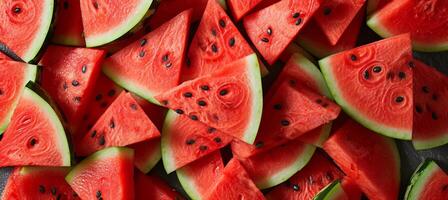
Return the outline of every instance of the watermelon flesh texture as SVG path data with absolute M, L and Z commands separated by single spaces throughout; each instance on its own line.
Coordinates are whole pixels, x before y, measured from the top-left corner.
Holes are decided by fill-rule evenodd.
M 154 200 L 180 200 L 184 198 L 173 189 L 169 185 L 159 178 L 154 175 L 146 175 L 138 171 L 135 171 L 134 174 L 135 197 L 135 200 L 145 200 L 149 199 Z
M 390 37 L 406 33 L 410 33 L 414 49 L 419 51 L 436 52 L 448 50 L 448 23 L 445 22 L 448 14 L 448 1 L 429 1 L 404 0 L 400 1 L 394 1 L 388 4 L 369 18 L 367 25 L 371 28 L 378 34 L 383 37 Z
M 179 115 L 173 111 L 169 111 L 167 115 L 164 127 L 162 132 L 161 145 L 163 162 L 166 172 L 169 173 L 213 152 L 225 146 L 232 141 L 233 138 L 214 128 L 192 120 L 185 116 Z
M 216 151 L 181 168 L 176 171 L 177 176 L 183 188 L 191 199 L 199 200 L 204 199 L 206 194 L 210 191 L 210 189 L 217 181 L 222 175 L 224 167 L 224 164 L 219 151 Z
M 126 146 L 132 144 L 159 137 L 160 133 L 158 129 L 146 115 L 139 105 L 132 97 L 130 93 L 122 92 L 118 98 L 114 101 L 106 111 L 98 120 L 91 130 L 86 134 L 80 143 L 78 154 L 82 156 L 85 156 L 104 148 L 114 146 Z
M 349 177 L 348 176 L 344 176 L 344 177 L 341 181 L 341 185 L 345 193 L 348 198 L 348 200 L 357 200 L 361 199 L 363 194 L 361 190 L 356 183 L 356 182 Z
M 299 54 L 303 56 L 314 63 L 314 57 L 309 53 L 302 47 L 297 44 L 298 43 L 293 42 L 291 43 L 290 43 L 283 53 L 280 55 L 279 60 L 280 61 L 284 63 L 287 63 L 294 53 L 295 54 Z
M 43 200 L 55 198 L 70 200 L 80 200 L 78 196 L 65 181 L 65 177 L 69 171 L 69 168 L 62 168 L 28 167 L 19 167 L 14 169 L 7 182 L 1 199 L 30 199 Z M 55 190 L 55 194 L 51 193 Z
M 40 65 L 42 65 L 41 82 L 40 84 L 45 91 L 49 94 L 61 110 L 69 125 L 70 129 L 75 130 L 74 126 L 79 123 L 90 99 L 94 89 L 94 84 L 100 72 L 100 65 L 104 57 L 105 51 L 91 49 L 59 46 L 49 46 L 40 61 Z
M 26 64 L 12 61 L 4 60 L 0 60 L 0 73 L 2 78 L 0 84 L 0 135 L 4 132 L 11 120 L 14 111 L 19 101 L 21 94 L 22 94 L 26 84 L 31 80 L 32 81 L 36 78 L 37 70 L 36 66 Z
M 243 23 L 247 33 L 252 42 L 267 62 L 272 65 L 295 37 L 302 28 L 311 18 L 320 6 L 320 0 L 303 1 L 299 0 L 284 0 L 256 12 L 244 18 Z
M 368 198 L 373 200 L 378 199 L 386 200 L 391 199 L 397 199 L 398 197 L 400 182 L 400 159 L 397 148 L 393 140 L 377 134 L 369 130 L 352 120 L 347 120 L 324 144 L 324 149 L 335 161 L 345 174 L 357 183 L 361 190 L 366 194 Z
M 419 61 L 415 60 L 414 77 L 414 105 L 413 142 L 415 149 L 427 149 L 443 145 L 448 143 L 448 124 L 446 123 L 448 120 L 448 106 L 446 103 L 448 100 L 448 87 L 446 83 L 448 82 L 448 77 L 435 69 Z
M 211 200 L 228 199 L 245 199 L 260 200 L 265 199 L 263 195 L 257 187 L 256 187 L 243 167 L 237 159 L 232 159 L 226 166 L 223 171 L 221 177 L 217 181 L 208 194 L 207 194 L 205 199 Z
M 180 114 L 184 114 L 194 121 L 198 121 L 208 125 L 234 137 L 250 144 L 253 143 L 257 133 L 262 111 L 262 96 L 261 79 L 259 67 L 256 55 L 252 54 L 244 58 L 221 67 L 221 70 L 209 75 L 185 82 L 175 88 L 156 97 L 156 99 L 167 107 L 173 110 Z M 234 115 L 238 112 L 238 116 Z
M 6 130 L 1 137 L 0 146 L 0 167 L 9 166 L 70 166 L 70 151 L 65 132 L 62 124 L 57 114 L 45 100 L 29 88 L 25 88 L 21 98 L 13 115 L 11 122 Z
M 312 158 L 309 164 L 284 183 L 275 187 L 269 192 L 267 193 L 266 198 L 269 200 L 296 200 L 311 199 L 322 189 L 329 184 L 335 180 L 340 179 L 343 175 L 341 171 L 321 152 L 316 152 Z
M 251 48 L 244 38 L 239 32 L 237 28 L 223 9 L 215 0 L 209 0 L 198 28 L 189 48 L 186 66 L 182 70 L 182 81 L 194 79 L 201 76 L 208 75 L 222 68 L 223 65 L 245 57 L 253 53 Z
M 4 0 L 0 6 L 0 21 L 2 21 L 0 28 L 0 41 L 8 47 L 26 62 L 33 60 L 39 52 L 44 43 L 52 22 L 54 5 L 54 0 L 32 0 L 25 2 L 18 2 L 14 0 Z M 5 55 L 0 54 L 0 59 L 8 59 Z
M 235 20 L 238 21 L 249 12 L 256 7 L 259 3 L 263 1 L 264 0 L 251 0 L 247 1 L 233 0 L 229 0 L 228 3 L 232 14 Z
M 160 161 L 161 157 L 161 151 L 160 138 L 155 138 L 149 140 L 130 145 L 129 147 L 133 149 L 134 149 L 134 163 L 137 168 L 142 172 L 147 173 L 152 170 L 159 161 Z
M 410 183 L 407 188 L 404 199 L 409 200 L 429 199 L 440 200 L 446 199 L 448 195 L 448 176 L 437 164 L 437 163 L 431 160 L 427 160 L 421 164 L 414 173 L 411 179 Z
M 388 0 L 368 0 L 367 3 L 367 14 L 371 14 L 381 9 L 390 2 L 392 1 Z
M 83 27 L 81 14 L 80 1 L 78 0 L 61 0 L 56 2 L 58 7 L 56 14 L 57 21 L 54 26 L 54 30 L 53 34 L 52 41 L 57 44 L 75 46 L 85 46 L 85 41 L 83 37 Z
M 413 74 L 410 62 L 412 59 L 411 48 L 409 35 L 405 34 L 376 42 L 336 54 L 319 61 L 320 66 L 329 87 L 336 101 L 343 109 L 350 116 L 366 127 L 376 132 L 390 137 L 407 140 L 410 140 L 412 136 L 413 99 L 412 95 L 413 83 Z
M 104 65 L 103 70 L 105 74 L 119 85 L 128 90 L 154 103 L 159 104 L 153 96 L 179 85 L 179 80 L 181 68 L 184 62 L 184 53 L 188 36 L 191 14 L 191 10 L 183 12 L 157 29 L 153 31 L 111 56 Z
M 97 152 L 85 159 L 73 168 L 72 169 L 65 178 L 67 182 L 78 195 L 82 199 L 98 199 L 97 195 L 105 199 L 115 199 L 130 200 L 134 199 L 134 182 L 133 177 L 134 173 L 133 158 L 134 153 L 132 149 L 117 147 L 110 147 Z

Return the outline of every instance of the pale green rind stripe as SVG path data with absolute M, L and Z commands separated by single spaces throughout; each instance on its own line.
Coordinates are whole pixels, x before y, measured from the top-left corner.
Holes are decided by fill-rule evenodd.
M 139 166 L 139 165 L 136 166 L 139 170 L 145 174 L 149 173 L 156 165 L 161 159 L 161 151 L 159 146 L 158 151 L 154 152 L 150 157 L 152 158 L 148 160 L 148 162 L 143 165 Z
M 176 170 L 175 167 L 175 162 L 173 158 L 173 154 L 171 151 L 170 144 L 171 136 L 170 132 L 170 128 L 178 116 L 178 114 L 171 110 L 169 110 L 166 115 L 166 116 L 163 127 L 161 137 L 161 153 L 163 164 L 165 171 L 169 174 L 174 171 Z
M 426 161 L 421 163 L 417 169 L 412 176 L 411 179 L 410 183 L 407 188 L 406 191 L 405 195 L 404 200 L 420 200 L 419 196 L 423 190 L 427 185 L 433 175 L 434 174 L 441 170 L 437 164 L 433 161 L 429 160 Z
M 345 193 L 341 185 L 340 180 L 336 180 L 328 185 L 319 192 L 313 199 L 314 200 L 329 200 L 338 199 L 340 196 L 345 194 Z
M 259 126 L 260 124 L 263 106 L 263 99 L 262 84 L 260 70 L 258 60 L 256 54 L 251 54 L 245 58 L 248 69 L 249 87 L 250 85 L 252 99 L 251 106 L 251 113 L 250 117 L 248 121 L 249 123 L 243 135 L 243 140 L 249 144 L 253 144 L 257 135 Z
M 183 168 L 180 168 L 180 169 L 176 171 L 177 176 L 182 187 L 189 197 L 193 200 L 202 200 L 202 197 L 196 187 L 196 185 L 192 180 L 188 174 L 188 173 L 183 170 Z
M 412 141 L 413 143 L 414 148 L 417 150 L 423 150 L 438 147 L 443 145 L 448 144 L 448 131 L 447 133 L 441 134 L 437 138 L 433 138 L 425 140 L 418 140 L 414 138 Z

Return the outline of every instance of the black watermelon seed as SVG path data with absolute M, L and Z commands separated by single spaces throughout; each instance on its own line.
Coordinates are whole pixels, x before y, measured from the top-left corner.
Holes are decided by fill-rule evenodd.
M 213 139 L 215 140 L 214 141 L 217 143 L 221 143 L 222 142 L 221 138 L 217 137 Z
M 276 104 L 272 107 L 276 110 L 281 110 L 282 109 L 282 105 L 279 103 Z
M 195 143 L 195 140 L 193 139 L 188 139 L 186 142 L 187 145 L 191 145 Z
M 39 185 L 39 192 L 41 193 L 45 193 L 45 187 L 43 185 Z
M 416 104 L 415 109 L 417 113 L 422 113 L 423 111 L 424 110 L 420 107 L 422 106 L 417 105 Z
M 352 61 L 356 61 L 357 60 L 357 56 L 353 54 L 351 54 L 350 57 Z
M 21 8 L 17 6 L 13 8 L 15 9 L 13 10 L 15 14 L 16 13 L 20 13 L 21 12 Z
M 382 71 L 382 68 L 380 66 L 376 66 L 373 68 L 373 72 L 378 73 Z
M 364 71 L 363 75 L 364 79 L 368 80 L 370 77 L 369 71 L 365 70 L 367 71 Z
M 264 146 L 264 142 L 263 141 L 260 141 L 256 142 L 255 146 L 256 148 L 260 148 Z
M 103 146 L 104 144 L 105 146 L 105 139 L 104 135 L 101 135 L 99 141 L 99 145 Z
M 199 87 L 201 88 L 201 89 L 205 91 L 208 91 L 210 89 L 208 85 L 203 85 Z
M 195 115 L 191 115 L 190 118 L 192 120 L 197 121 L 198 119 L 199 118 Z
M 297 24 L 297 26 L 301 24 L 302 22 L 302 18 L 298 18 L 295 23 L 296 26 Z
M 132 103 L 131 102 L 130 106 L 132 110 L 137 110 L 138 108 L 138 106 L 136 104 Z
M 83 65 L 82 68 L 82 73 L 86 73 L 87 71 L 87 65 Z
M 115 95 L 116 93 L 117 92 L 113 89 L 112 89 L 108 92 L 108 96 L 111 97 Z
M 300 15 L 301 14 L 297 12 L 293 14 L 292 17 L 294 18 L 298 18 Z
M 98 131 L 94 130 L 93 131 L 91 134 L 91 138 L 94 138 L 96 136 L 97 132 Z
M 51 187 L 50 191 L 52 195 L 54 195 L 55 196 L 57 191 L 55 187 Z
M 284 119 L 280 121 L 281 125 L 284 126 L 289 126 L 290 124 L 290 122 L 288 120 Z
M 102 194 L 100 190 L 99 189 L 96 193 L 96 197 L 99 198 L 103 195 Z
M 166 53 L 162 58 L 163 63 L 164 62 L 168 61 L 169 57 L 168 53 L 167 55 Z
M 168 105 L 169 102 L 166 100 L 162 100 L 161 104 L 162 103 L 164 105 Z
M 332 10 L 331 8 L 327 7 L 325 7 L 323 11 L 323 14 L 326 16 L 330 14 L 331 14 Z
M 220 91 L 220 96 L 224 96 L 228 94 L 228 90 L 224 89 Z
M 437 113 L 434 112 L 433 111 L 431 116 L 433 120 L 438 120 L 438 116 Z
M 325 176 L 328 181 L 333 181 L 333 177 L 334 178 L 331 172 L 327 172 Z
M 262 40 L 260 41 L 267 43 L 269 42 L 269 39 L 264 37 L 260 39 Z
M 63 4 L 64 9 L 68 9 L 69 7 L 69 2 L 66 0 L 65 0 Z
M 74 100 L 75 102 L 79 103 L 81 101 L 81 97 L 75 97 Z
M 405 73 L 400 71 L 398 75 L 400 79 L 405 79 L 406 78 L 406 74 Z
M 0 141 L 3 139 L 4 133 L 2 134 L 0 134 Z
M 63 89 L 66 90 L 68 89 L 68 86 L 66 82 L 63 84 Z
M 292 187 L 294 191 L 299 191 L 300 189 L 299 185 L 297 184 L 293 184 Z
M 205 151 L 209 148 L 207 146 L 203 145 L 202 145 L 198 148 L 202 151 Z
M 184 114 L 184 111 L 180 109 L 177 109 L 174 111 L 178 114 Z
M 207 130 L 208 133 L 212 133 L 216 132 L 216 129 L 212 127 L 209 127 Z
M 191 92 L 187 92 L 183 94 L 184 97 L 189 98 L 193 97 L 193 94 Z
M 400 103 L 404 101 L 404 97 L 400 96 L 398 96 L 397 98 L 396 96 L 395 102 Z
M 219 20 L 219 25 L 223 28 L 227 27 L 226 26 L 226 24 L 224 20 L 222 19 Z
M 37 141 L 35 138 L 32 138 L 30 141 L 30 145 L 32 146 L 36 145 Z
M 272 29 L 270 28 L 267 29 L 267 34 L 270 35 L 272 35 Z
M 216 44 L 212 44 L 211 47 L 213 52 L 216 53 L 218 52 L 218 46 L 217 48 Z
M 112 130 L 113 129 L 115 128 L 115 124 L 114 119 L 111 119 L 110 122 L 109 126 Z
M 102 99 L 102 94 L 98 94 L 95 98 L 96 101 L 98 101 Z
M 230 38 L 229 42 L 229 46 L 232 47 L 235 45 L 235 38 L 231 37 L 233 38 Z
M 144 52 L 143 50 L 139 52 L 139 57 L 144 57 L 145 55 L 145 50 Z
M 79 86 L 79 82 L 77 80 L 73 80 L 72 83 L 72 85 L 76 87 L 77 86 Z
M 99 6 L 97 2 L 95 0 L 93 3 L 94 8 L 97 9 L 99 8 Z
M 432 100 L 437 101 L 438 97 L 438 95 L 437 94 L 433 94 L 432 96 Z
M 204 106 L 208 105 L 207 104 L 205 101 L 201 100 L 197 102 L 198 105 L 203 107 Z
M 429 89 L 427 86 L 423 86 L 422 89 L 423 92 L 425 93 L 429 93 L 430 90 Z
M 215 29 L 212 29 L 211 32 L 213 36 L 217 36 L 217 33 Z
M 166 68 L 170 68 L 172 65 L 172 63 L 170 62 L 166 63 L 165 66 Z
M 142 47 L 146 45 L 147 43 L 147 38 L 146 40 L 145 38 L 140 41 L 140 46 Z
M 414 62 L 413 61 L 409 61 L 408 64 L 408 65 L 410 68 L 414 68 L 415 66 Z
M 99 105 L 103 108 L 105 108 L 109 105 L 108 104 L 107 102 L 103 102 Z

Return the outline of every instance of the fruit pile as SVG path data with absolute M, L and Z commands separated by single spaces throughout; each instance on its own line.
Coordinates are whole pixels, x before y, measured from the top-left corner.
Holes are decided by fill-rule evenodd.
M 0 7 L 0 167 L 14 167 L 1 194 L 1 199 L 142 199 L 170 199 L 239 200 L 243 199 L 300 200 L 316 199 L 355 200 L 365 199 L 378 200 L 448 200 L 448 174 L 432 160 L 422 161 L 410 180 L 402 176 L 402 170 L 410 166 L 402 166 L 396 140 L 410 140 L 416 150 L 425 150 L 446 145 L 448 141 L 448 76 L 412 56 L 414 51 L 439 52 L 448 50 L 448 1 L 403 0 L 161 0 L 2 0 Z

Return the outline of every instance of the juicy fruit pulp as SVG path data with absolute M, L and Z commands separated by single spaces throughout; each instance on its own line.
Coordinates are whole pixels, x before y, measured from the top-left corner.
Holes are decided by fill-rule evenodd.
M 445 199 L 448 195 L 448 176 L 434 161 L 428 160 L 420 165 L 414 173 L 411 179 L 410 184 L 407 189 L 404 199 L 409 200 L 429 199 L 440 200 Z
M 135 194 L 135 200 L 150 200 L 148 199 L 155 200 L 179 200 L 183 199 L 180 194 L 179 194 L 173 189 L 163 181 L 156 176 L 150 175 L 149 176 L 135 170 L 134 178 Z
M 229 0 L 228 3 L 233 16 L 236 21 L 238 21 L 245 15 L 254 8 L 261 2 L 264 0 L 251 0 L 247 1 L 233 0 Z
M 53 42 L 58 44 L 76 46 L 84 46 L 83 27 L 81 14 L 80 1 L 78 0 L 59 0 L 58 3 L 58 7 L 56 15 L 57 20 L 55 26 L 52 41 Z

